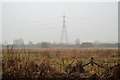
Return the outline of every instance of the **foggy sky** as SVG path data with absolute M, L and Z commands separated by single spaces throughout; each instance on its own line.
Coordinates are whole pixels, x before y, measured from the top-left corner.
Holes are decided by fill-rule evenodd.
M 81 2 L 76 2 L 78 3 L 72 2 L 65 2 L 61 3 L 49 2 L 45 3 L 41 2 L 37 3 L 25 3 L 27 2 L 22 3 L 18 2 L 19 3 L 11 2 L 13 3 L 9 2 L 7 3 L 3 3 L 2 6 L 2 35 L 3 43 L 7 41 L 8 43 L 12 43 L 14 39 L 20 38 L 24 39 L 27 44 L 28 41 L 32 41 L 35 43 L 43 41 L 54 42 L 59 42 L 60 40 L 61 33 L 62 29 L 62 17 L 64 13 L 67 17 L 66 18 L 66 24 L 68 36 L 70 42 L 74 42 L 77 38 L 79 38 L 81 42 L 86 41 L 95 42 L 93 41 L 98 40 L 102 42 L 117 42 L 118 40 L 118 8 L 117 3 L 111 2 L 86 2 L 85 3 Z
M 2 4 L 0 2 L 0 45 L 2 42 Z

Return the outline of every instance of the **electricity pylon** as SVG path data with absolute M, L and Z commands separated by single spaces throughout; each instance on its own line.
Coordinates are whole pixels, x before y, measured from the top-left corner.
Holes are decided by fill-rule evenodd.
M 64 14 L 63 17 L 63 25 L 61 35 L 60 43 L 65 44 L 69 44 L 68 35 L 67 36 L 66 24 L 66 18 L 65 20 L 66 16 Z M 65 43 L 64 41 L 65 39 Z

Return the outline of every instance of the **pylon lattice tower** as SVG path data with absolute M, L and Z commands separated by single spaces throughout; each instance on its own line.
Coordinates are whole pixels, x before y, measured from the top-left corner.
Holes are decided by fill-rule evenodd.
M 65 44 L 69 44 L 68 35 L 67 36 L 66 24 L 65 25 L 66 21 L 65 19 L 66 17 L 67 16 L 63 15 L 63 25 L 61 35 L 60 43 Z M 64 41 L 65 39 L 65 43 Z

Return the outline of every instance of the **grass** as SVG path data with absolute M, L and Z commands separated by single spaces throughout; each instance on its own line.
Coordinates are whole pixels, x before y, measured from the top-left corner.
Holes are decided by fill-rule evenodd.
M 106 68 L 107 70 L 108 69 L 113 66 L 118 64 L 119 62 L 118 57 L 117 59 L 118 49 L 82 49 L 52 49 L 46 48 L 48 49 L 25 49 L 27 50 L 21 49 L 17 49 L 9 50 L 9 52 L 5 49 L 2 50 L 2 55 L 3 73 L 3 77 L 9 77 L 9 75 L 11 75 L 15 74 L 20 73 L 19 70 L 22 70 L 24 75 L 24 78 L 30 74 L 31 74 L 32 78 L 38 78 L 45 77 L 43 78 L 57 77 L 59 72 L 60 76 L 62 77 L 62 73 L 63 74 L 67 76 L 70 75 L 68 76 L 72 75 L 72 73 L 76 74 L 76 72 L 78 72 L 73 69 L 75 65 L 75 69 L 76 69 L 80 68 L 76 66 L 81 60 L 83 65 L 89 62 L 91 57 L 94 57 L 94 61 L 99 64 L 104 66 L 106 69 L 103 68 L 99 68 L 99 67 L 95 65 L 93 66 L 89 65 L 84 67 L 85 72 L 84 73 L 81 77 L 81 73 L 77 73 L 81 79 L 82 77 L 87 78 L 89 78 L 86 76 L 89 76 L 93 74 L 96 74 L 100 77 L 98 78 L 103 78 L 106 76 L 106 72 L 108 75 Z M 66 70 L 74 70 L 70 73 L 67 73 Z M 38 66 L 34 69 L 30 68 L 35 66 L 35 65 Z M 20 75 L 18 76 L 23 77 L 23 75 Z M 71 65 L 70 67 L 66 67 L 69 65 Z M 16 77 L 16 75 L 13 76 Z M 50 70 L 52 69 L 53 71 Z M 74 76 L 76 76 L 75 74 Z

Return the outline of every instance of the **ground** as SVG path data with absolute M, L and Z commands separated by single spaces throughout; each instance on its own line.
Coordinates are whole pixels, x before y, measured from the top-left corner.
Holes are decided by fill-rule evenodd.
M 118 55 L 118 49 L 97 49 L 91 48 L 87 49 L 80 48 L 82 49 L 52 49 L 48 48 L 40 49 L 16 49 L 12 48 L 14 49 L 3 49 L 2 52 L 2 65 L 3 75 L 2 73 L 3 78 L 17 78 L 15 77 L 24 78 L 28 78 L 35 79 L 46 78 L 59 79 L 57 80 L 64 78 L 86 78 L 101 78 L 108 79 L 112 76 L 113 77 L 112 72 L 113 74 L 116 70 L 113 71 L 113 67 L 118 65 L 120 62 Z M 86 64 L 90 62 L 91 58 L 92 57 L 93 57 L 93 61 L 98 64 L 98 65 L 95 64 L 91 65 L 91 64 L 84 66 Z M 97 66 L 99 65 L 99 67 Z

